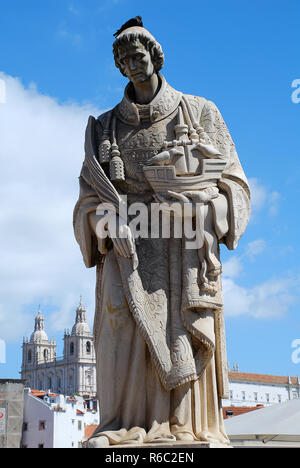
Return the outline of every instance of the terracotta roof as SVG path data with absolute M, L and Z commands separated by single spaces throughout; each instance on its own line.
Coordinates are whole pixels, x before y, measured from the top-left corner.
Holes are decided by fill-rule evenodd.
M 244 373 L 236 371 L 229 371 L 229 378 L 230 382 L 235 381 L 251 382 L 258 383 L 275 384 L 288 385 L 289 383 L 293 385 L 298 385 L 298 377 L 281 376 L 250 373 Z
M 84 415 L 85 413 L 78 409 L 77 408 L 76 414 L 79 415 Z
M 91 437 L 98 426 L 96 425 L 87 425 L 84 430 L 84 436 L 86 440 L 87 443 L 87 440 Z
M 223 418 L 225 419 L 229 419 L 227 418 L 239 415 L 256 410 L 261 408 L 265 406 L 263 405 L 258 405 L 254 407 L 233 407 L 235 406 L 224 407 L 222 408 L 223 412 Z
M 57 394 L 39 390 L 31 390 L 31 392 L 30 392 L 32 395 L 40 398 L 45 396 L 46 394 L 50 397 L 56 397 L 57 395 Z
M 37 390 L 31 390 L 31 392 L 30 392 L 33 396 L 38 397 L 40 398 L 44 396 L 46 392 Z

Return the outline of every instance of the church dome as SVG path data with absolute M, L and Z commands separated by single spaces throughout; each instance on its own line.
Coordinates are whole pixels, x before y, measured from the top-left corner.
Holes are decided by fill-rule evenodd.
M 35 319 L 35 325 L 34 332 L 31 334 L 30 341 L 32 343 L 48 341 L 48 337 L 45 331 L 44 326 L 44 318 L 39 308 L 38 314 Z
M 86 321 L 86 310 L 82 304 L 82 302 L 80 298 L 80 303 L 76 310 L 76 320 L 74 325 L 72 329 L 72 335 L 79 336 L 90 335 L 90 331 L 88 323 Z
M 40 330 L 32 333 L 30 340 L 31 342 L 35 342 L 48 341 L 48 337 L 45 331 L 44 330 Z
M 72 329 L 72 335 L 76 335 L 77 336 L 90 334 L 90 330 L 88 324 L 86 323 L 78 323 L 74 325 Z

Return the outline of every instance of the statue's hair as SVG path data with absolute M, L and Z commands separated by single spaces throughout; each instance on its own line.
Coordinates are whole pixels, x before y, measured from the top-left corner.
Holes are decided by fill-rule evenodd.
M 146 29 L 141 29 L 141 31 L 128 30 L 128 32 L 123 32 L 115 41 L 113 45 L 113 52 L 116 66 L 121 72 L 125 76 L 124 70 L 122 65 L 119 59 L 119 49 L 122 47 L 126 47 L 129 43 L 134 42 L 140 42 L 150 54 L 155 71 L 157 72 L 162 69 L 164 62 L 164 54 L 161 46 L 153 37 Z

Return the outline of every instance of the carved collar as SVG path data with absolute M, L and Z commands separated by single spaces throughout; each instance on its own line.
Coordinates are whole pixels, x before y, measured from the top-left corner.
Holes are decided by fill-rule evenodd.
M 148 120 L 152 123 L 162 120 L 171 114 L 178 106 L 180 102 L 182 94 L 174 89 L 168 84 L 163 76 L 159 74 L 161 81 L 161 87 L 158 93 L 155 97 L 149 104 L 141 106 L 134 103 L 130 97 L 129 93 L 130 87 L 130 83 L 126 86 L 123 99 L 116 107 L 115 110 L 116 116 L 122 121 L 130 125 L 137 126 L 143 121 L 145 120 L 145 114 L 149 116 Z

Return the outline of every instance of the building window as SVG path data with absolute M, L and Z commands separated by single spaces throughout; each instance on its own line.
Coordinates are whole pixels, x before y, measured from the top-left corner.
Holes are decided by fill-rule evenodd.
M 270 395 L 268 392 L 266 395 L 266 401 L 269 402 L 270 400 Z
M 70 354 L 73 355 L 74 353 L 74 344 L 72 341 L 70 344 Z
M 38 445 L 38 448 L 42 448 L 43 449 L 44 448 L 44 444 L 42 443 Z
M 27 432 L 28 430 L 28 424 L 29 423 L 25 422 L 23 424 L 23 432 Z
M 44 358 L 46 361 L 48 358 L 48 350 L 46 349 L 44 349 L 44 354 L 43 352 Z
M 86 383 L 88 387 L 91 387 L 92 383 L 92 379 L 91 375 L 88 374 L 86 378 Z
M 31 362 L 32 360 L 32 352 L 30 349 L 28 352 L 28 357 L 27 355 L 28 362 Z
M 78 430 L 82 430 L 82 422 L 80 421 L 78 421 Z
M 230 391 L 230 397 L 229 395 L 230 399 L 233 399 L 233 391 Z
M 254 399 L 257 403 L 258 399 L 258 393 L 256 392 L 254 392 Z
M 88 341 L 86 344 L 86 351 L 89 355 L 91 352 L 91 343 Z
M 29 387 L 32 387 L 33 380 L 31 375 L 28 375 L 26 381 L 27 382 Z
M 282 402 L 282 398 L 281 395 L 278 395 L 278 402 L 281 403 Z
M 39 424 L 39 430 L 41 431 L 46 429 L 46 421 L 40 421 Z
M 246 395 L 245 391 L 242 391 L 242 400 L 246 400 Z

